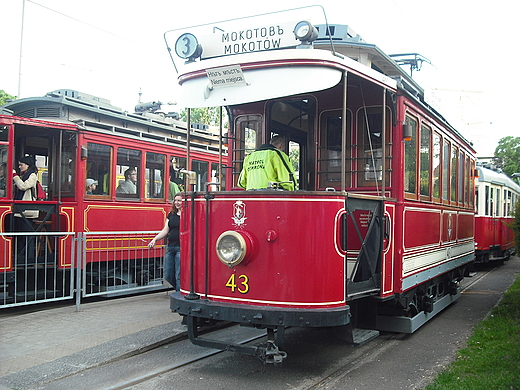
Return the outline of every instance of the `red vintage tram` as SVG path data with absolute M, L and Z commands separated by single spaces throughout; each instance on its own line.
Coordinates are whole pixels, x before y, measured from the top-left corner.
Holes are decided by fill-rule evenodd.
M 519 199 L 520 193 L 520 186 L 505 174 L 495 169 L 491 169 L 491 165 L 479 163 L 477 167 L 478 175 L 476 182 L 476 192 L 477 214 L 475 218 L 475 264 L 498 263 L 509 259 L 515 252 L 514 232 L 510 227 L 514 218 L 512 214 Z
M 473 147 L 424 100 L 423 90 L 395 61 L 376 46 L 365 42 L 347 26 L 328 24 L 320 6 L 258 16 L 254 19 L 241 19 L 167 32 L 164 36 L 175 65 L 186 107 L 224 106 L 229 115 L 229 167 L 227 192 L 192 192 L 181 237 L 181 292 L 171 295 L 171 309 L 187 317 L 190 339 L 196 344 L 255 355 L 269 362 L 279 363 L 286 355 L 281 349 L 286 327 L 334 327 L 350 342 L 358 344 L 378 335 L 379 330 L 411 333 L 460 296 L 459 283 L 474 255 L 474 206 L 473 187 L 475 160 Z M 300 180 L 297 191 L 276 190 L 276 183 L 263 190 L 241 191 L 235 187 L 245 156 L 275 135 L 283 135 Z M 201 320 L 226 321 L 267 329 L 267 346 L 250 347 L 200 337 L 196 327 Z
M 0 227 L 0 279 L 2 303 L 35 301 L 43 296 L 58 297 L 66 294 L 71 283 L 67 276 L 74 265 L 72 255 L 76 250 L 76 260 L 81 254 L 85 270 L 85 289 L 90 293 L 99 292 L 100 288 L 133 283 L 144 285 L 155 281 L 161 288 L 162 268 L 162 254 L 160 250 L 149 252 L 147 246 L 151 232 L 161 230 L 174 195 L 184 183 L 181 177 L 183 171 L 195 171 L 199 179 L 194 188 L 201 190 L 203 182 L 217 181 L 220 142 L 217 136 L 200 126 L 187 133 L 186 123 L 170 115 L 155 112 L 161 103 L 140 104 L 136 107 L 137 113 L 131 114 L 111 105 L 108 100 L 71 90 L 57 90 L 42 97 L 19 99 L 5 105 L 0 120 L 0 161 L 9 173 L 18 166 L 18 159 L 25 155 L 36 156 L 39 179 L 48 196 L 44 201 L 13 201 L 13 184 L 10 173 L 4 181 L 0 193 L 1 222 Z M 16 214 L 28 227 L 31 237 L 8 235 L 15 230 Z M 126 193 L 119 190 L 128 170 L 132 170 L 135 191 Z M 122 240 L 123 232 L 148 232 L 146 239 Z M 91 235 L 86 239 L 78 233 L 109 232 L 114 235 L 109 238 Z M 72 232 L 62 236 L 34 236 L 34 232 Z M 29 208 L 39 213 L 36 218 L 25 217 Z M 98 184 L 91 192 L 85 187 L 93 181 Z M 84 243 L 82 247 L 76 246 L 78 241 Z

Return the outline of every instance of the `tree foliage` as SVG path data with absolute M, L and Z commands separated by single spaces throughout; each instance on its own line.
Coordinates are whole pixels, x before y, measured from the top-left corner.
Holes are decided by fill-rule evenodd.
M 206 108 L 192 108 L 190 114 L 190 123 L 200 123 L 205 124 L 211 126 L 219 126 L 220 121 L 219 114 L 219 107 L 210 107 Z M 180 114 L 181 120 L 187 121 L 187 111 L 185 108 Z M 224 127 L 228 127 L 225 125 L 227 124 L 225 111 L 223 111 L 223 117 Z
M 16 96 L 13 96 L 7 93 L 3 90 L 0 90 L 0 105 L 3 105 L 7 103 L 8 101 L 17 99 L 16 98 Z
M 513 214 L 514 215 L 514 219 L 512 223 L 511 223 L 509 227 L 513 230 L 514 233 L 516 250 L 517 254 L 520 253 L 520 201 L 517 200 Z
M 520 137 L 507 136 L 500 139 L 494 155 L 495 164 L 503 170 L 506 175 L 511 176 L 515 173 L 520 173 Z

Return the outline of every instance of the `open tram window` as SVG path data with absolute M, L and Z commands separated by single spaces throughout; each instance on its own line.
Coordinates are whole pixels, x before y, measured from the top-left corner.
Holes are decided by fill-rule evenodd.
M 404 191 L 408 193 L 415 194 L 417 193 L 417 124 L 417 120 L 409 116 L 407 116 L 405 120 L 405 124 L 411 126 L 412 130 L 411 136 L 411 140 L 404 142 Z
M 165 196 L 164 183 L 165 163 L 166 159 L 166 155 L 150 152 L 146 152 L 146 170 L 145 175 L 146 179 L 145 184 L 145 194 L 147 199 L 160 199 L 164 200 Z
M 88 143 L 87 145 L 88 155 L 86 167 L 86 178 L 87 180 L 91 179 L 93 182 L 97 182 L 95 188 L 91 187 L 90 189 L 85 188 L 85 192 L 89 195 L 108 195 L 110 192 L 110 174 L 111 170 L 109 170 L 112 153 L 112 146 L 94 143 Z
M 342 153 L 342 117 L 340 112 L 330 112 L 322 114 L 321 124 L 320 141 L 318 147 L 318 187 L 322 189 L 329 187 L 339 189 L 342 181 L 341 174 L 342 167 L 341 163 Z M 347 138 L 346 169 L 346 175 L 345 180 L 347 188 L 351 186 L 352 176 L 352 162 L 351 158 L 352 154 L 351 145 L 351 112 L 347 110 Z
M 117 159 L 116 172 L 118 185 L 116 189 L 116 195 L 118 199 L 126 198 L 128 199 L 139 198 L 139 188 L 140 184 L 139 177 L 139 168 L 141 165 L 141 151 L 124 148 L 119 148 L 117 152 Z
M 391 148 L 389 147 L 391 138 L 391 112 L 387 107 L 385 115 L 386 119 L 385 128 L 385 140 L 383 140 L 383 123 L 382 106 L 377 107 L 364 107 L 358 111 L 357 120 L 358 142 L 358 156 L 357 160 L 358 186 L 378 186 L 382 179 L 383 167 L 383 145 L 386 145 L 385 154 L 385 161 L 391 160 Z M 386 185 L 391 186 L 390 177 L 385 167 L 386 177 Z

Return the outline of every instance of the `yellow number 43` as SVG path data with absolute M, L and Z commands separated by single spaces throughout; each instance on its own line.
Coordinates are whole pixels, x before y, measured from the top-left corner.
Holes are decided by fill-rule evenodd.
M 239 293 L 245 294 L 249 291 L 249 287 L 248 283 L 249 279 L 246 275 L 241 275 L 237 277 L 236 276 L 235 274 L 232 274 L 228 280 L 225 286 L 231 288 L 232 293 L 233 291 L 234 293 L 236 289 Z

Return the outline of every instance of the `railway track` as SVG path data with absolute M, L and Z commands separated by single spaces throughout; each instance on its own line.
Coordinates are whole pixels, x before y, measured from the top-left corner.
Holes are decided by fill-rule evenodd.
M 331 360 L 325 364 L 326 368 L 323 373 L 306 382 L 304 386 L 294 387 L 299 389 L 312 390 L 326 388 L 331 384 L 340 382 L 357 370 L 362 369 L 389 351 L 397 348 L 405 341 L 413 341 L 414 335 L 382 333 L 381 336 L 361 347 L 352 347 L 341 345 L 331 336 L 327 336 L 325 332 L 318 332 L 306 329 L 293 329 L 288 332 L 289 344 L 296 345 L 296 350 L 290 352 L 287 360 L 281 367 L 265 366 L 256 359 L 218 350 L 212 350 L 195 346 L 185 339 L 166 345 L 132 357 L 83 371 L 77 374 L 54 381 L 36 388 L 40 390 L 82 389 L 77 383 L 88 383 L 88 389 L 119 390 L 155 389 L 158 381 L 169 381 L 165 378 L 184 377 L 186 371 L 191 372 L 194 367 L 212 365 L 220 366 L 224 362 L 241 366 L 246 372 L 267 372 L 268 376 L 276 372 L 294 372 L 311 359 L 323 360 L 323 356 Z M 266 332 L 248 328 L 233 326 L 208 333 L 205 337 L 211 338 L 240 340 L 241 344 L 261 342 Z M 473 277 L 464 279 L 462 287 L 463 292 L 473 287 L 493 273 L 495 269 L 477 272 Z M 331 356 L 323 351 L 333 349 Z

